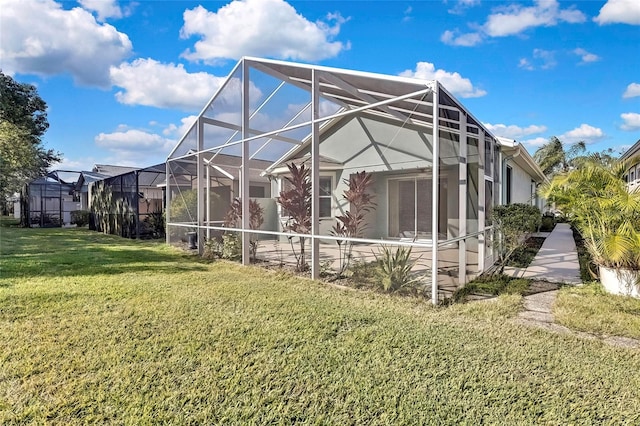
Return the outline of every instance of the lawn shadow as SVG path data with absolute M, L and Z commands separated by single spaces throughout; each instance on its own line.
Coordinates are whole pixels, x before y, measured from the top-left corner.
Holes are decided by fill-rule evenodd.
M 0 245 L 0 279 L 23 278 L 49 276 L 55 277 L 66 276 L 83 276 L 107 274 L 157 272 L 169 274 L 191 271 L 207 270 L 198 257 L 167 246 L 162 242 L 131 240 L 82 229 L 38 229 L 4 228 Z

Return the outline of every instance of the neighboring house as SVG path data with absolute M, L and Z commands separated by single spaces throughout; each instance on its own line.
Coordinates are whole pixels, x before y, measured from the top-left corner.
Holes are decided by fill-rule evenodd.
M 330 233 L 336 218 L 350 210 L 342 195 L 351 174 L 365 170 L 373 176 L 376 207 L 368 214 L 365 234 L 353 241 L 361 245 L 403 245 L 416 247 L 413 253 L 431 276 L 432 296 L 434 303 L 494 264 L 494 249 L 491 216 L 493 206 L 507 201 L 540 204 L 535 197 L 535 186 L 544 180 L 544 176 L 523 147 L 515 143 L 498 139 L 439 82 L 255 58 L 243 58 L 168 157 L 169 205 L 182 194 L 179 185 L 172 184 L 175 169 L 185 162 L 192 166 L 193 188 L 198 190 L 197 210 L 189 227 L 204 236 L 211 231 L 224 231 L 224 227 L 214 222 L 207 198 L 215 181 L 210 175 L 216 167 L 222 167 L 224 155 L 235 158 L 237 187 L 246 207 L 256 175 L 254 170 L 261 169 L 261 176 L 271 181 L 270 197 L 274 200 L 287 185 L 288 163 L 305 163 L 310 167 L 313 186 L 311 228 L 308 236 L 312 277 L 319 277 L 321 259 L 331 262 L 337 238 Z M 277 219 L 263 227 L 261 235 L 277 241 L 299 237 L 282 229 L 287 213 L 278 208 Z M 243 231 L 243 263 L 249 263 L 249 228 Z M 187 225 L 172 220 L 169 210 L 168 231 Z M 199 238 L 201 251 L 204 239 Z
M 538 196 L 537 192 L 538 186 L 546 180 L 546 178 L 537 163 L 529 153 L 525 147 L 515 141 L 506 138 L 498 137 L 498 141 L 501 147 L 502 187 L 502 197 L 499 204 L 504 204 L 521 203 L 533 205 L 544 211 L 545 205 L 543 199 Z
M 636 143 L 627 150 L 620 158 L 620 160 L 629 161 L 629 168 L 625 178 L 628 184 L 629 190 L 633 190 L 640 187 L 640 138 Z
M 55 170 L 30 182 L 23 187 L 17 204 L 14 208 L 20 216 L 22 223 L 32 227 L 58 227 L 69 225 L 71 221 L 71 212 L 80 209 L 79 199 L 75 197 L 73 192 L 79 172 L 60 170 Z

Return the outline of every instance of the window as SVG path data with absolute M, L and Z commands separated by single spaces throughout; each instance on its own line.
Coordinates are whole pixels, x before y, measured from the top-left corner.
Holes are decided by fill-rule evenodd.
M 634 183 L 635 179 L 635 173 L 636 172 L 632 171 L 630 173 L 630 183 Z
M 331 217 L 332 183 L 332 178 L 328 176 L 325 177 L 321 176 L 319 178 L 319 217 L 324 218 Z
M 265 187 L 263 186 L 250 186 L 249 191 L 249 197 L 252 198 L 265 198 Z
M 511 204 L 512 188 L 512 168 L 509 166 L 507 166 L 506 171 L 505 183 L 506 189 L 506 198 L 505 203 L 507 204 Z

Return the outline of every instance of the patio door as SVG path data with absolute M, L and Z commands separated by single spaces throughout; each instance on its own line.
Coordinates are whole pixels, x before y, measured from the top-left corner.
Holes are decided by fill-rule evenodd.
M 431 239 L 432 221 L 432 180 L 420 177 L 408 178 L 390 179 L 388 183 L 389 219 L 389 237 L 395 237 L 417 239 Z M 441 215 L 439 228 L 444 229 L 442 222 L 446 223 L 446 188 L 440 188 L 440 207 Z

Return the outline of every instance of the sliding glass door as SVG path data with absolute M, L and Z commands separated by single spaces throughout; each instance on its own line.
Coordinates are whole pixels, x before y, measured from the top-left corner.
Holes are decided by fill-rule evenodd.
M 389 221 L 389 237 L 408 238 L 418 240 L 430 240 L 432 227 L 432 180 L 422 177 L 393 178 L 388 181 Z M 440 202 L 441 215 L 440 222 L 446 224 L 446 203 Z M 446 188 L 440 187 L 440 200 L 446 200 Z M 446 229 L 440 225 L 439 228 Z

